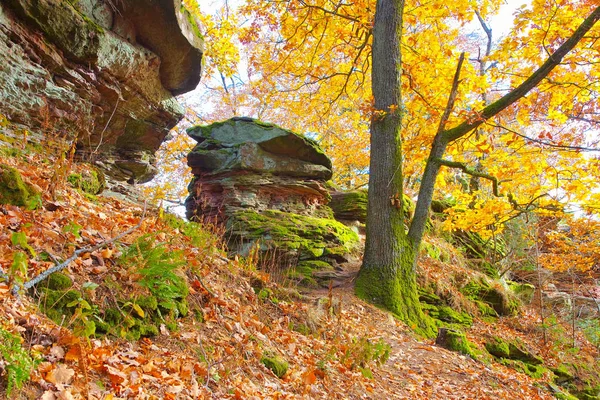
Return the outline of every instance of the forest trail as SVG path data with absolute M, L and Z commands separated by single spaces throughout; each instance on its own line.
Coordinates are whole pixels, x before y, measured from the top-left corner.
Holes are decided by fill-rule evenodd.
M 316 289 L 307 295 L 315 300 L 329 296 L 340 301 L 343 319 L 352 326 L 361 325 L 367 329 L 369 337 L 380 338 L 390 345 L 390 356 L 386 363 L 373 372 L 372 386 L 367 393 L 353 393 L 351 398 L 390 399 L 509 399 L 555 399 L 547 390 L 541 390 L 530 377 L 496 363 L 488 365 L 464 355 L 450 351 L 435 345 L 434 341 L 415 337 L 404 324 L 394 319 L 390 314 L 360 300 L 354 294 L 353 283 L 360 267 L 360 260 L 345 264 L 343 269 L 332 283 L 331 293 L 328 289 Z

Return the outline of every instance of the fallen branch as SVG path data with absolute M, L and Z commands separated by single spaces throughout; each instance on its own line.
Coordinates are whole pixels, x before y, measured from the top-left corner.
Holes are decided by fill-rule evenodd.
M 105 247 L 112 243 L 113 243 L 128 235 L 136 230 L 140 227 L 144 220 L 146 212 L 146 204 L 144 204 L 144 210 L 139 222 L 134 226 L 118 235 L 110 239 L 95 245 L 86 247 L 76 250 L 71 257 L 38 275 L 27 282 L 23 284 L 23 289 L 30 289 L 53 273 L 58 272 L 67 267 L 72 262 L 77 259 L 81 254 L 90 253 Z M 12 293 L 17 297 L 20 289 L 19 285 L 15 284 L 12 289 Z

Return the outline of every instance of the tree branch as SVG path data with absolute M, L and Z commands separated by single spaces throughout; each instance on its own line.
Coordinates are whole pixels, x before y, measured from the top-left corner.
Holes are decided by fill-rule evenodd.
M 465 163 L 447 160 L 442 159 L 438 159 L 437 162 L 441 165 L 451 168 L 460 169 L 465 173 L 469 175 L 490 180 L 492 183 L 494 196 L 499 197 L 503 197 L 499 192 L 499 182 L 497 178 L 489 174 L 480 172 L 472 168 L 468 167 Z
M 465 54 L 466 53 L 462 52 L 459 57 L 457 66 L 453 80 L 452 87 L 448 98 L 447 105 L 441 118 L 438 129 L 437 134 L 441 134 L 442 133 L 452 111 L 454 107 L 454 105 L 457 95 L 458 86 L 460 82 L 460 73 L 463 62 L 464 62 Z
M 546 61 L 528 78 L 516 88 L 495 102 L 486 107 L 479 113 L 479 117 L 475 120 L 467 120 L 455 127 L 444 132 L 443 137 L 444 141 L 448 143 L 458 139 L 479 126 L 492 117 L 496 115 L 523 97 L 543 80 L 562 60 L 578 43 L 600 18 L 600 5 L 588 16 L 576 30 Z
M 559 145 L 542 140 L 529 137 L 505 126 L 498 124 L 487 123 L 487 125 L 494 127 L 503 129 L 529 141 L 537 143 L 549 147 L 567 150 L 575 151 L 600 152 L 600 148 L 592 148 L 580 146 Z

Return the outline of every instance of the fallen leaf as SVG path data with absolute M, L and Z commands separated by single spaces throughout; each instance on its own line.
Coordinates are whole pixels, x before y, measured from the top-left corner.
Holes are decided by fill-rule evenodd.
M 75 373 L 73 369 L 69 368 L 62 364 L 58 364 L 55 369 L 51 370 L 46 376 L 45 380 L 56 385 L 64 385 L 70 383 Z

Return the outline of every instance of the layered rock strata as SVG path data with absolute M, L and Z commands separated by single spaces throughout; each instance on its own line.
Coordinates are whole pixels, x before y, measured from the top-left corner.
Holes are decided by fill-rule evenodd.
M 102 162 L 114 178 L 142 182 L 149 180 L 154 175 L 153 156 L 168 132 L 182 118 L 183 110 L 173 96 L 193 89 L 199 83 L 202 53 L 202 39 L 195 21 L 178 0 L 3 0 L 0 4 L 0 114 L 26 129 L 48 135 L 61 135 L 77 141 L 78 152 L 81 156 Z
M 298 270 L 295 276 L 309 283 L 314 283 L 316 270 L 333 269 L 337 262 L 345 261 L 358 243 L 357 234 L 333 219 L 333 214 L 328 205 L 330 200 L 328 180 L 332 177 L 330 160 L 313 140 L 276 126 L 247 118 L 234 118 L 223 122 L 189 129 L 188 134 L 199 143 L 188 155 L 188 163 L 195 177 L 189 187 L 190 195 L 186 202 L 188 219 L 205 221 L 225 225 L 231 251 L 246 256 L 256 249 L 275 266 L 292 266 Z

